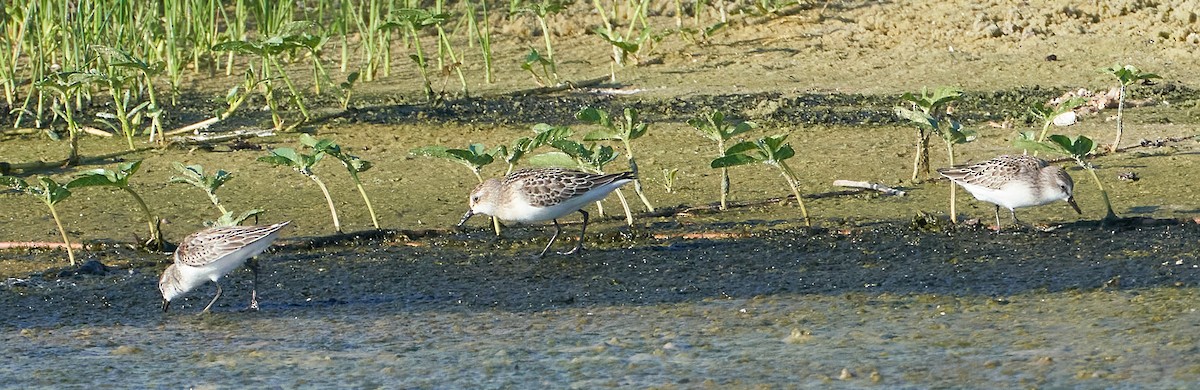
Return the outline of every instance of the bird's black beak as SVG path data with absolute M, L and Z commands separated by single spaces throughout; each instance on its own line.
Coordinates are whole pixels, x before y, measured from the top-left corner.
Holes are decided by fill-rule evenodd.
M 1077 213 L 1081 215 L 1082 213 L 1081 209 L 1080 209 L 1073 197 L 1068 197 L 1066 200 L 1073 208 Z
M 170 304 L 170 301 L 165 299 L 164 299 L 162 303 L 162 310 L 164 313 L 168 312 Z
M 470 218 L 475 214 L 473 210 L 468 210 L 464 215 L 460 221 L 456 226 L 457 228 L 461 229 Z

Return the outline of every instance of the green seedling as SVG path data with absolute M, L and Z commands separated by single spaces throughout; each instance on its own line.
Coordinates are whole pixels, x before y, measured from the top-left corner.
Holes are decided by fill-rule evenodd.
M 271 109 L 276 130 L 284 130 L 284 124 L 279 114 L 278 102 L 275 101 L 270 71 L 273 67 L 285 83 L 291 95 L 294 102 L 306 121 L 311 117 L 303 101 L 302 95 L 278 61 L 277 57 L 285 53 L 300 49 L 309 49 L 315 46 L 323 38 L 308 33 L 304 31 L 315 27 L 316 23 L 305 21 L 297 21 L 283 24 L 276 34 L 267 37 L 260 41 L 253 41 L 243 40 L 222 42 L 212 47 L 212 51 L 228 51 L 259 56 L 262 62 L 262 73 L 261 82 L 268 105 Z M 314 55 L 313 61 L 320 60 Z
M 147 248 L 151 248 L 161 251 L 163 244 L 161 233 L 158 227 L 160 220 L 150 209 L 143 199 L 129 184 L 129 178 L 138 172 L 143 160 L 136 161 L 120 163 L 115 171 L 101 168 L 82 172 L 65 185 L 68 189 L 83 187 L 108 187 L 122 190 L 133 198 L 140 208 L 146 218 L 149 229 L 149 239 L 143 244 Z
M 741 122 L 735 125 L 726 121 L 725 115 L 719 111 L 714 111 L 705 116 L 688 120 L 689 125 L 697 129 L 701 135 L 717 143 L 719 157 L 724 157 L 726 149 L 725 142 L 740 134 L 750 131 L 757 126 L 754 122 Z M 730 189 L 730 180 L 727 167 L 721 167 L 720 188 L 720 210 L 727 210 L 727 199 Z
M 954 145 L 970 142 L 976 138 L 975 131 L 962 128 L 961 124 L 949 116 L 947 112 L 948 105 L 961 97 L 961 91 L 948 87 L 940 87 L 931 93 L 923 88 L 920 96 L 907 93 L 900 98 L 904 101 L 910 103 L 913 109 L 895 106 L 894 110 L 897 115 L 915 124 L 918 130 L 918 139 L 917 158 L 914 162 L 913 181 L 917 178 L 919 167 L 923 163 L 926 173 L 929 173 L 928 141 L 931 134 L 937 134 L 944 141 L 947 150 L 948 166 L 954 166 Z M 956 194 L 957 186 L 950 182 L 949 211 L 952 222 L 957 223 L 956 202 Z
M 547 23 L 547 18 L 564 10 L 572 1 L 556 0 L 541 0 L 537 3 L 518 0 L 512 0 L 510 3 L 510 13 L 532 13 L 538 21 L 543 36 L 546 49 L 544 58 L 547 69 L 547 79 L 550 85 L 557 84 L 558 78 L 556 67 L 557 58 L 555 56 L 551 38 L 552 34 Z
M 229 180 L 234 176 L 230 173 L 223 170 L 218 170 L 210 176 L 206 174 L 203 167 L 199 165 L 193 165 L 185 166 L 181 163 L 173 162 L 173 168 L 179 175 L 170 178 L 169 183 L 186 183 L 198 188 L 205 192 L 213 205 L 224 215 L 229 213 L 227 209 L 221 204 L 215 192 Z
M 542 56 L 535 48 L 530 48 L 530 52 L 525 56 L 520 66 L 523 69 L 529 72 L 533 78 L 534 82 L 540 86 L 544 87 L 551 84 L 552 74 L 550 69 L 554 65 L 550 60 Z M 540 68 L 541 74 L 537 73 Z
M 156 91 L 154 87 L 154 78 L 163 73 L 166 63 L 161 61 L 151 63 L 122 50 L 107 46 L 97 45 L 92 47 L 96 52 L 107 59 L 110 73 L 107 82 L 113 98 L 118 120 L 129 142 L 129 148 L 133 149 L 132 134 L 136 129 L 130 127 L 136 127 L 142 112 L 151 119 L 150 128 L 151 140 L 157 139 L 160 143 L 165 141 L 163 133 L 162 120 L 163 108 L 158 102 Z M 126 109 L 130 103 L 130 89 L 127 83 L 130 78 L 138 85 L 145 88 L 147 93 L 147 101 L 140 103 L 132 109 Z M 139 75 L 126 78 L 119 75 L 118 69 L 134 69 Z M 122 96 L 118 98 L 118 90 Z
M 630 170 L 636 175 L 639 171 L 638 167 L 631 145 L 632 141 L 645 135 L 648 129 L 648 123 L 640 121 L 638 113 L 635 109 L 625 107 L 619 122 L 614 122 L 608 113 L 592 108 L 585 108 L 576 114 L 576 118 L 584 122 L 601 126 L 601 128 L 586 134 L 583 141 L 619 141 L 623 144 Z M 641 201 L 650 212 L 656 211 L 645 195 L 640 180 L 634 178 L 634 188 Z
M 334 204 L 327 188 L 323 181 L 312 171 L 312 167 L 326 155 L 319 152 L 312 155 L 300 153 L 291 148 L 276 148 L 271 150 L 271 155 L 259 157 L 257 161 L 263 162 L 275 165 L 290 167 L 290 168 L 315 182 L 321 190 L 324 197 L 330 210 L 333 224 L 336 232 L 342 232 L 337 212 Z
M 405 8 L 396 11 L 395 15 L 398 20 L 383 24 L 379 29 L 386 30 L 392 30 L 401 29 L 410 37 L 415 53 L 410 55 L 410 59 L 415 63 L 422 78 L 424 90 L 428 101 L 434 101 L 435 95 L 428 74 L 428 62 L 423 50 L 419 37 L 419 31 L 427 27 L 439 25 L 449 18 L 449 14 L 435 13 L 423 9 Z
M 1043 142 L 1051 125 L 1055 124 L 1059 117 L 1071 112 L 1086 103 L 1086 99 L 1078 97 L 1073 97 L 1063 101 L 1052 107 L 1039 102 L 1032 105 L 1029 110 L 1031 115 L 1037 120 L 1042 122 L 1042 129 L 1035 142 Z M 1062 126 L 1069 125 L 1070 123 L 1059 124 Z M 1071 123 L 1075 122 L 1072 119 Z
M 470 169 L 480 184 L 484 181 L 481 174 L 482 168 L 494 162 L 495 158 L 494 151 L 489 152 L 483 144 L 471 144 L 465 149 L 453 149 L 442 146 L 428 146 L 414 149 L 409 152 L 414 155 L 446 159 L 458 163 Z M 499 220 L 492 216 L 493 227 L 496 234 L 500 236 L 500 227 Z
M 468 27 L 477 37 L 484 60 L 484 66 L 485 82 L 489 84 L 494 83 L 493 54 L 491 44 L 490 23 L 488 19 L 488 7 L 486 1 L 479 1 L 480 10 L 482 17 L 476 17 L 474 6 L 469 1 L 465 2 L 467 8 L 466 13 L 468 17 Z
M 80 125 L 76 120 L 72 107 L 80 92 L 96 79 L 96 75 L 92 73 L 70 71 L 51 74 L 45 78 L 36 82 L 35 86 L 43 92 L 53 92 L 55 99 L 55 103 L 52 109 L 58 117 L 65 119 L 70 141 L 70 151 L 65 166 L 77 165 L 80 161 L 79 146 L 79 137 L 82 130 Z
M 412 149 L 410 153 L 414 155 L 446 159 L 460 164 L 470 169 L 477 179 L 479 183 L 483 182 L 481 171 L 483 167 L 492 163 L 496 160 L 491 151 L 490 153 L 483 144 L 471 144 L 465 149 L 454 149 L 441 146 L 429 146 Z
M 380 228 L 377 218 L 369 198 L 364 189 L 358 174 L 370 169 L 373 166 L 371 162 L 363 160 L 356 156 L 351 155 L 342 151 L 339 145 L 328 139 L 317 139 L 307 134 L 300 135 L 300 142 L 304 145 L 311 148 L 319 153 L 330 155 L 337 159 L 344 165 L 355 184 L 358 191 L 363 198 L 372 220 L 373 225 L 376 229 Z
M 728 148 L 721 157 L 714 159 L 709 166 L 713 168 L 724 168 L 755 163 L 766 164 L 778 168 L 792 191 L 802 212 L 803 217 L 807 226 L 811 226 L 811 222 L 797 185 L 797 177 L 792 169 L 784 161 L 794 156 L 795 152 L 790 144 L 784 143 L 788 135 L 766 136 L 755 141 L 743 141 Z
M 71 194 L 70 190 L 65 186 L 59 184 L 50 178 L 44 177 L 38 178 L 42 186 L 32 186 L 22 179 L 9 176 L 0 176 L 0 183 L 1 183 L 17 191 L 32 195 L 38 198 L 47 205 L 64 242 L 69 257 L 70 265 L 74 266 L 76 263 L 71 244 L 55 208 L 55 205 L 68 198 Z
M 351 72 L 347 77 L 345 82 L 339 83 L 339 87 L 342 93 L 341 96 L 341 107 L 343 110 L 347 109 L 352 95 L 352 90 L 359 78 L 360 72 Z
M 601 0 L 593 0 L 593 4 L 601 18 L 603 23 L 603 27 L 597 27 L 594 32 L 612 46 L 612 63 L 610 67 L 610 81 L 616 81 L 616 68 L 625 66 L 626 61 L 632 56 L 636 59 L 637 54 L 641 48 L 641 44 L 650 37 L 651 30 L 645 20 L 646 9 L 648 5 L 648 0 L 629 1 L 634 8 L 632 14 L 634 15 L 628 23 L 626 31 L 622 34 L 617 32 L 612 23 L 610 23 Z M 639 20 L 644 29 L 635 37 L 634 30 L 635 26 L 639 25 Z
M 678 172 L 678 168 L 674 168 L 668 169 L 664 168 L 662 169 L 663 179 L 663 184 L 664 188 L 667 193 L 674 193 L 674 188 L 676 181 Z
M 511 146 L 499 145 L 495 151 L 491 153 L 494 157 L 502 158 L 508 165 L 506 175 L 513 172 L 520 159 L 539 147 L 543 145 L 548 145 L 555 141 L 568 138 L 574 133 L 570 128 L 562 126 L 552 126 L 544 123 L 540 123 L 532 127 L 535 134 L 534 138 L 522 137 L 512 141 Z
M 916 181 L 922 169 L 926 175 L 930 174 L 928 144 L 930 137 L 933 133 L 940 133 L 946 129 L 953 139 L 954 125 L 944 126 L 941 120 L 947 116 L 946 111 L 947 106 L 961 97 L 961 92 L 951 87 L 941 87 L 931 92 L 924 88 L 919 96 L 907 92 L 900 98 L 904 102 L 910 103 L 913 109 L 901 107 L 893 107 L 896 115 L 916 125 L 916 152 L 912 180 Z
M 211 175 L 206 174 L 202 166 L 198 165 L 185 166 L 178 162 L 174 162 L 173 169 L 180 175 L 170 177 L 169 183 L 182 183 L 189 184 L 204 191 L 213 204 L 222 215 L 214 222 L 206 222 L 206 225 L 219 226 L 237 226 L 247 219 L 261 214 L 265 210 L 257 209 L 252 209 L 236 217 L 221 204 L 216 194 L 217 190 L 234 176 L 225 170 L 218 170 Z
M 1120 219 L 1113 210 L 1108 194 L 1095 171 L 1095 167 L 1086 159 L 1097 149 L 1094 141 L 1085 136 L 1081 135 L 1073 139 L 1067 136 L 1057 134 L 1048 136 L 1044 141 L 1036 141 L 1033 131 L 1020 133 L 1018 138 L 1014 142 L 1014 146 L 1027 150 L 1040 151 L 1072 158 L 1076 164 L 1086 170 L 1093 179 L 1101 193 L 1106 209 L 1105 221 L 1114 221 Z
M 451 40 L 445 30 L 444 23 L 438 23 L 433 26 L 437 32 L 438 40 L 438 67 L 441 71 L 444 78 L 442 90 L 444 94 L 445 88 L 445 82 L 449 77 L 451 72 L 456 74 L 461 86 L 462 93 L 464 98 L 469 98 L 469 88 L 462 70 L 463 56 L 455 54 Z M 445 14 L 444 7 L 445 0 L 438 0 L 434 2 L 434 13 L 439 14 Z M 469 3 L 464 2 L 464 6 L 469 12 L 470 7 Z M 468 34 L 470 34 L 470 27 L 468 27 Z
M 1109 152 L 1116 152 L 1119 146 L 1124 131 L 1123 118 L 1123 113 L 1124 103 L 1127 93 L 1127 88 L 1135 83 L 1145 80 L 1160 78 L 1157 74 L 1139 71 L 1139 69 L 1132 65 L 1126 65 L 1122 66 L 1118 64 L 1111 67 L 1103 69 L 1103 71 L 1116 77 L 1120 84 L 1119 91 L 1117 118 L 1117 126 L 1116 135 L 1114 141 L 1110 147 Z

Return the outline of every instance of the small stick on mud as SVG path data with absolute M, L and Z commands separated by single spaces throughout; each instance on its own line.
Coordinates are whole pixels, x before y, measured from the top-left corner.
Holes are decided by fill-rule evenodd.
M 64 249 L 67 245 L 62 242 L 0 242 L 0 250 L 15 249 Z M 80 243 L 71 243 L 71 249 L 84 249 L 84 244 Z
M 881 184 L 858 181 L 842 180 L 835 180 L 832 184 L 836 186 L 867 189 L 881 192 L 887 195 L 904 196 L 907 192 L 895 189 Z
M 274 130 L 268 129 L 263 130 L 239 130 L 224 134 L 208 135 L 204 134 L 182 137 L 175 137 L 174 141 L 182 144 L 219 142 L 232 139 L 236 139 L 258 137 L 267 137 L 275 135 Z

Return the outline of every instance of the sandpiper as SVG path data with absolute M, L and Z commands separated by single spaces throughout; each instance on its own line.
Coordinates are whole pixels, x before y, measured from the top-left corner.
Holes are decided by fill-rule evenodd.
M 1015 224 L 1021 224 L 1014 213 L 1016 208 L 1039 206 L 1063 199 L 1079 213 L 1083 214 L 1073 198 L 1073 179 L 1060 167 L 1048 164 L 1045 160 L 1026 155 L 1014 156 L 1003 155 L 993 159 L 965 166 L 938 169 L 939 173 L 960 185 L 973 195 L 978 200 L 995 204 L 997 231 L 1001 230 L 999 211 L 1001 206 L 1010 209 Z
M 536 168 L 516 171 L 508 175 L 501 180 L 493 178 L 486 180 L 473 190 L 469 199 L 470 209 L 463 217 L 457 226 L 462 227 L 470 217 L 476 214 L 488 214 L 501 220 L 525 223 L 550 220 L 554 222 L 555 231 L 548 244 L 536 257 L 543 257 L 562 231 L 557 219 L 576 211 L 583 215 L 583 223 L 579 241 L 573 250 L 561 254 L 572 254 L 581 251 L 588 220 L 588 213 L 581 209 L 586 205 L 604 198 L 623 184 L 633 181 L 636 177 L 634 171 L 610 174 L 596 174 L 561 168 Z
M 189 235 L 180 244 L 174 253 L 174 263 L 166 268 L 159 282 L 159 288 L 163 297 L 162 311 L 168 312 L 171 300 L 210 280 L 217 284 L 217 293 L 202 312 L 207 312 L 220 296 L 222 291 L 219 279 L 251 258 L 267 249 L 278 236 L 280 230 L 291 221 L 271 225 L 251 226 L 229 226 L 209 228 Z M 254 274 L 254 286 L 249 309 L 258 309 L 256 292 L 257 276 L 257 267 L 252 261 L 249 266 Z

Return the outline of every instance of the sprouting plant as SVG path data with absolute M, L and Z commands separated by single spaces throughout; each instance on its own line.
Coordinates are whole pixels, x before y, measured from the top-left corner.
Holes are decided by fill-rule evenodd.
M 806 224 L 811 227 L 811 222 L 797 185 L 798 180 L 793 170 L 784 161 L 794 156 L 795 152 L 791 145 L 784 142 L 788 135 L 780 135 L 763 137 L 755 141 L 743 141 L 728 148 L 722 157 L 714 159 L 709 166 L 713 168 L 723 168 L 755 163 L 767 164 L 778 168 L 795 196 Z
M 551 38 L 552 34 L 547 23 L 547 18 L 564 10 L 566 5 L 570 4 L 571 0 L 540 0 L 536 3 L 519 0 L 514 0 L 510 2 L 510 13 L 524 12 L 533 14 L 539 23 L 546 48 L 544 59 L 547 65 L 549 85 L 558 83 L 558 76 L 556 68 L 557 59 L 555 56 Z
M 636 175 L 639 171 L 638 166 L 631 145 L 632 141 L 645 135 L 648 129 L 648 123 L 640 121 L 637 110 L 630 108 L 625 108 L 618 122 L 614 122 L 607 112 L 588 107 L 578 112 L 576 118 L 587 123 L 600 125 L 602 127 L 585 135 L 584 141 L 618 140 L 623 144 L 630 170 Z M 654 212 L 654 208 L 644 194 L 640 180 L 634 178 L 634 188 L 640 199 L 650 212 Z
M 275 34 L 265 37 L 260 41 L 249 41 L 245 40 L 227 41 L 213 46 L 212 51 L 229 51 L 256 55 L 260 57 L 262 62 L 260 79 L 268 105 L 271 109 L 276 130 L 284 130 L 283 121 L 279 115 L 278 103 L 274 98 L 274 88 L 270 71 L 273 67 L 285 83 L 297 107 L 301 112 L 306 122 L 310 117 L 301 94 L 279 62 L 277 57 L 287 52 L 303 48 L 309 48 L 313 45 L 313 41 L 322 39 L 304 31 L 315 27 L 316 23 L 305 21 L 296 21 L 283 24 Z M 320 60 L 314 56 L 313 61 Z
M 551 84 L 552 74 L 550 70 L 553 64 L 548 58 L 544 57 L 535 49 L 531 48 L 529 53 L 525 56 L 521 64 L 521 68 L 529 72 L 533 78 L 534 82 L 540 86 L 547 86 Z M 542 72 L 539 74 L 538 69 Z
M 897 115 L 915 124 L 918 130 L 918 142 L 917 159 L 914 163 L 913 180 L 916 180 L 920 163 L 924 164 L 927 174 L 929 169 L 928 154 L 928 140 L 931 134 L 936 133 L 945 143 L 947 150 L 948 166 L 954 166 L 954 145 L 970 142 L 975 139 L 975 131 L 962 128 L 961 124 L 947 114 L 947 105 L 961 97 L 961 91 L 948 87 L 941 87 L 930 93 L 923 88 L 920 97 L 909 93 L 904 94 L 901 99 L 910 103 L 914 109 L 910 109 L 895 106 L 894 110 Z M 950 182 L 949 211 L 952 222 L 957 223 L 956 202 L 956 185 Z
M 649 3 L 645 0 L 630 2 L 634 9 L 632 13 L 634 15 L 628 23 L 626 31 L 622 34 L 616 31 L 612 23 L 610 23 L 601 1 L 593 0 L 593 4 L 601 18 L 603 22 L 603 27 L 598 27 L 593 31 L 612 46 L 612 53 L 611 57 L 613 61 L 610 67 L 610 81 L 616 81 L 616 69 L 624 66 L 630 56 L 636 56 L 641 48 L 641 44 L 650 37 L 651 30 L 645 20 L 646 9 Z M 634 37 L 634 27 L 640 24 L 644 27 L 641 32 Z
M 96 186 L 120 189 L 131 196 L 139 206 L 147 221 L 149 229 L 149 236 L 144 247 L 161 250 L 163 245 L 161 233 L 158 227 L 160 220 L 150 209 L 143 199 L 129 184 L 130 177 L 139 172 L 142 160 L 119 163 L 115 171 L 101 168 L 86 171 L 82 172 L 65 185 L 68 189 L 83 187 L 91 187 Z
M 218 170 L 211 175 L 206 174 L 204 168 L 199 165 L 193 165 L 185 166 L 178 162 L 173 162 L 173 169 L 180 175 L 170 177 L 169 183 L 184 183 L 189 184 L 204 191 L 216 208 L 220 211 L 221 215 L 216 221 L 210 224 L 214 226 L 237 226 L 247 219 L 261 214 L 264 210 L 258 209 L 252 209 L 240 215 L 236 216 L 221 204 L 216 194 L 217 190 L 234 176 L 225 170 Z
M 1073 139 L 1067 136 L 1057 134 L 1048 136 L 1046 140 L 1036 141 L 1033 131 L 1020 133 L 1018 138 L 1014 140 L 1014 146 L 1024 149 L 1045 152 L 1072 158 L 1077 164 L 1088 172 L 1095 182 L 1101 193 L 1106 209 L 1105 221 L 1113 221 L 1119 219 L 1113 210 L 1109 197 L 1103 185 L 1095 172 L 1095 167 L 1086 158 L 1096 150 L 1095 142 L 1086 136 L 1081 135 Z
M 563 126 L 554 126 L 543 123 L 540 123 L 533 126 L 533 130 L 535 134 L 534 138 L 525 137 L 521 137 L 513 141 L 510 146 L 500 145 L 491 154 L 493 157 L 503 159 L 508 165 L 506 174 L 511 173 L 521 158 L 527 155 L 535 149 L 543 145 L 548 145 L 557 140 L 565 139 L 574 133 L 570 128 Z
M 674 188 L 676 181 L 678 172 L 678 168 L 670 168 L 672 169 L 662 168 L 663 180 L 663 184 L 664 188 L 667 193 L 674 193 Z
M 492 153 L 482 144 L 471 144 L 465 149 L 454 149 L 441 146 L 429 146 L 412 149 L 410 153 L 415 155 L 422 156 L 446 159 L 456 162 L 470 169 L 480 183 L 483 182 L 481 171 L 483 167 L 492 163 L 495 159 Z
M 144 110 L 145 115 L 151 119 L 149 134 L 160 142 L 164 141 L 162 122 L 163 108 L 159 105 L 153 81 L 154 77 L 162 74 L 166 65 L 164 61 L 159 61 L 151 63 L 122 50 L 107 46 L 98 45 L 92 47 L 96 52 L 107 58 L 110 73 L 107 78 L 107 82 L 114 101 L 118 121 L 120 122 L 122 131 L 126 134 L 132 150 L 132 131 L 131 124 L 136 126 L 137 122 L 129 123 L 130 119 L 139 118 L 139 110 Z M 147 100 L 131 109 L 126 109 L 130 103 L 130 90 L 128 85 L 129 79 L 135 79 L 137 83 L 145 88 L 147 93 Z M 133 76 L 125 77 L 118 74 L 118 69 L 132 69 L 138 72 L 140 80 Z
M 70 151 L 65 165 L 70 166 L 78 164 L 80 159 L 79 150 L 79 134 L 82 130 L 74 115 L 72 108 L 73 102 L 82 89 L 92 82 L 94 75 L 84 72 L 71 71 L 52 74 L 43 79 L 36 82 L 35 86 L 44 92 L 49 91 L 53 92 L 55 97 L 55 104 L 52 108 L 56 115 L 65 119 L 70 141 Z
M 1144 72 L 1132 65 L 1126 65 L 1122 66 L 1118 64 L 1111 67 L 1103 69 L 1103 71 L 1116 77 L 1120 84 L 1119 91 L 1117 118 L 1117 127 L 1115 139 L 1110 147 L 1109 152 L 1116 152 L 1120 143 L 1124 131 L 1123 116 L 1124 101 L 1126 97 L 1128 86 L 1141 81 L 1146 80 L 1160 78 L 1157 74 Z
M 339 87 L 342 93 L 341 96 L 341 107 L 343 110 L 347 109 L 350 101 L 353 88 L 358 80 L 360 73 L 358 72 L 352 72 L 347 75 L 346 81 L 339 83 Z
M 38 178 L 42 186 L 32 186 L 22 179 L 9 176 L 0 176 L 0 182 L 13 189 L 34 196 L 38 198 L 47 205 L 63 240 L 68 253 L 70 263 L 73 267 L 76 263 L 69 239 L 55 208 L 55 205 L 68 198 L 71 194 L 70 190 L 65 186 L 60 185 L 52 179 L 45 177 Z
M 319 152 L 312 155 L 300 153 L 291 148 L 276 148 L 271 150 L 270 155 L 259 157 L 258 161 L 276 165 L 289 167 L 306 177 L 314 181 L 318 186 L 324 196 L 331 213 L 333 225 L 336 232 L 341 232 L 340 223 L 336 209 L 328 190 L 323 181 L 312 171 L 312 167 L 323 158 L 325 154 Z
M 484 182 L 481 173 L 483 167 L 492 163 L 495 161 L 494 151 L 489 152 L 484 144 L 471 144 L 465 149 L 454 149 L 441 146 L 429 146 L 412 149 L 410 153 L 414 155 L 446 159 L 452 161 L 456 162 L 470 169 L 480 183 Z M 500 236 L 500 227 L 499 220 L 493 217 L 493 227 L 496 234 Z
M 228 213 L 227 209 L 221 204 L 216 194 L 216 192 L 222 185 L 233 177 L 231 173 L 223 170 L 218 170 L 211 175 L 205 174 L 204 168 L 199 165 L 184 166 L 181 162 L 173 162 L 173 169 L 181 176 L 174 176 L 170 178 L 169 183 L 183 183 L 190 184 L 204 191 L 214 205 L 223 215 Z
M 377 218 L 369 198 L 364 189 L 358 174 L 370 169 L 373 166 L 371 162 L 363 160 L 356 156 L 343 152 L 339 145 L 328 139 L 317 139 L 307 134 L 301 134 L 300 138 L 300 142 L 304 145 L 311 148 L 319 153 L 330 155 L 337 159 L 344 165 L 355 184 L 358 191 L 364 200 L 372 220 L 373 225 L 376 229 L 380 228 Z
M 948 104 L 960 98 L 962 92 L 950 87 L 940 87 L 931 93 L 923 87 L 920 96 L 910 93 L 906 93 L 901 97 L 902 101 L 910 103 L 915 109 L 909 109 L 898 106 L 894 108 L 896 115 L 916 125 L 916 150 L 912 178 L 915 181 L 922 170 L 928 175 L 930 171 L 928 151 L 928 142 L 933 132 L 940 132 L 944 128 L 953 126 L 942 126 L 941 120 L 945 117 Z
M 428 74 L 428 62 L 421 45 L 418 31 L 427 27 L 441 24 L 448 18 L 449 14 L 431 12 L 423 9 L 406 8 L 395 11 L 395 15 L 399 20 L 383 24 L 380 28 L 386 30 L 403 29 L 410 38 L 415 53 L 409 56 L 415 63 L 422 78 L 424 90 L 428 101 L 432 101 L 435 96 Z
M 468 18 L 468 27 L 473 34 L 477 37 L 484 60 L 484 70 L 485 82 L 489 84 L 494 83 L 493 54 L 491 46 L 491 30 L 488 18 L 488 7 L 485 1 L 479 1 L 480 11 L 483 17 L 477 17 L 474 6 L 469 1 L 465 2 L 466 5 L 466 14 Z
M 750 131 L 757 126 L 754 122 L 741 122 L 735 125 L 726 121 L 725 115 L 719 111 L 714 111 L 705 116 L 689 120 L 688 123 L 699 131 L 704 137 L 717 142 L 719 157 L 724 157 L 726 149 L 725 142 L 740 134 Z M 727 210 L 727 199 L 730 188 L 730 181 L 727 167 L 721 167 L 720 188 L 720 210 Z
M 1083 105 L 1087 101 L 1079 97 L 1073 97 L 1059 103 L 1053 107 L 1037 102 L 1031 105 L 1030 109 L 1030 114 L 1037 120 L 1042 122 L 1042 129 L 1035 141 L 1038 142 L 1044 141 L 1048 131 L 1051 125 L 1064 120 L 1059 118 L 1065 118 L 1068 113 L 1073 113 L 1073 110 Z M 1059 127 L 1075 123 L 1072 115 L 1067 123 L 1058 123 Z

